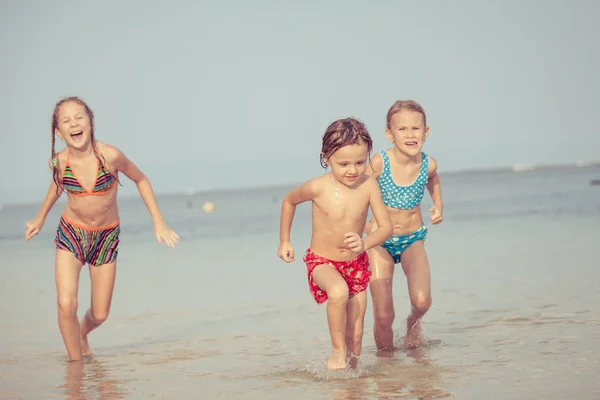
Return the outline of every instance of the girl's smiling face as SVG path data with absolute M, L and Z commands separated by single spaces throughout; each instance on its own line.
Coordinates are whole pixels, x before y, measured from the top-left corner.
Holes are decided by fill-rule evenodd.
M 61 105 L 58 115 L 57 122 L 57 127 L 55 132 L 59 138 L 64 140 L 68 146 L 77 149 L 83 149 L 90 143 L 91 137 L 91 126 L 90 119 L 86 111 L 85 107 L 73 101 L 69 101 Z

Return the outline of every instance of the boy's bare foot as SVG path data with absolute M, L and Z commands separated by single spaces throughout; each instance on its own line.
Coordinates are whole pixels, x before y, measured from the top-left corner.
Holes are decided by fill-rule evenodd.
M 346 368 L 346 353 L 347 353 L 346 349 L 336 350 L 338 349 L 332 349 L 332 355 L 328 362 L 328 369 L 333 370 L 340 370 Z
M 407 349 L 416 348 L 423 344 L 422 331 L 421 326 L 420 319 L 416 319 L 409 317 L 407 321 L 407 330 L 406 335 L 404 339 L 403 347 Z
M 347 355 L 349 356 L 348 364 L 350 368 L 354 370 L 357 369 L 359 361 L 359 357 L 352 354 Z
M 87 338 L 87 336 L 81 338 L 81 342 L 82 356 L 88 356 L 92 354 Z

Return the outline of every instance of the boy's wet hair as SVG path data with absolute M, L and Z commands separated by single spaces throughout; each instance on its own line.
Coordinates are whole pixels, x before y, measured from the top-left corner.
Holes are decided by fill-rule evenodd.
M 55 147 L 55 133 L 58 126 L 58 118 L 61 106 L 64 104 L 71 102 L 76 103 L 82 106 L 90 120 L 91 142 L 94 153 L 97 159 L 99 160 L 101 168 L 104 168 L 106 163 L 103 156 L 98 153 L 94 130 L 94 114 L 88 105 L 81 98 L 74 96 L 63 98 L 63 99 L 56 103 L 52 116 L 51 127 L 51 150 L 53 174 L 53 179 L 57 187 L 57 195 L 59 194 L 59 190 L 62 186 L 60 175 L 61 169 L 58 162 Z
M 322 150 L 320 156 L 320 163 L 323 168 L 327 169 L 327 161 L 332 154 L 344 146 L 363 143 L 367 145 L 369 156 L 372 150 L 372 140 L 366 126 L 360 121 L 354 118 L 351 117 L 334 121 L 326 130 L 322 140 Z
M 415 101 L 411 100 L 399 100 L 392 105 L 388 111 L 387 116 L 387 127 L 389 130 L 390 126 L 391 120 L 394 114 L 398 113 L 404 110 L 412 111 L 420 113 L 423 115 L 424 126 L 426 126 L 426 115 L 424 110 L 422 106 Z

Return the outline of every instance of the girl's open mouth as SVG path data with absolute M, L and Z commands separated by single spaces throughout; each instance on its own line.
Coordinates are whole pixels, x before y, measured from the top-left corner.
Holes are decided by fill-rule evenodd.
M 76 131 L 78 132 L 71 133 L 71 138 L 73 138 L 75 140 L 80 140 L 82 137 L 82 131 Z

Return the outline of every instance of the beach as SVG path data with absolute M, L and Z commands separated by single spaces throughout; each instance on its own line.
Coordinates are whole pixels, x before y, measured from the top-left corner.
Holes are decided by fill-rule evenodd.
M 299 205 L 291 234 L 297 261 L 288 265 L 277 257 L 280 202 L 292 186 L 165 195 L 157 197 L 165 218 L 182 239 L 174 250 L 155 242 L 150 216 L 138 197 L 120 197 L 121 238 L 116 285 L 110 317 L 89 339 L 94 355 L 82 363 L 69 363 L 56 321 L 56 293 L 54 281 L 54 234 L 64 203 L 57 204 L 47 218 L 43 231 L 29 243 L 24 240 L 24 223 L 35 215 L 40 204 L 4 205 L 0 210 L 0 398 L 17 399 L 323 399 L 530 399 L 600 399 L 600 187 L 589 185 L 591 180 L 600 178 L 600 167 L 584 167 L 440 174 L 444 199 L 444 223 L 434 227 L 426 220 L 429 230 L 426 245 L 432 272 L 432 306 L 423 323 L 429 344 L 416 350 L 378 354 L 374 346 L 372 303 L 369 295 L 361 360 L 358 369 L 334 372 L 325 369 L 330 343 L 324 305 L 318 306 L 310 295 L 302 256 L 310 240 L 310 204 Z M 399 341 L 410 308 L 404 275 L 397 269 L 394 283 L 395 327 Z M 82 270 L 78 312 L 81 317 L 89 307 L 90 289 L 87 267 Z M 210 200 L 215 206 L 211 213 L 203 212 L 202 205 Z M 427 196 L 422 205 L 425 217 L 431 201 Z

